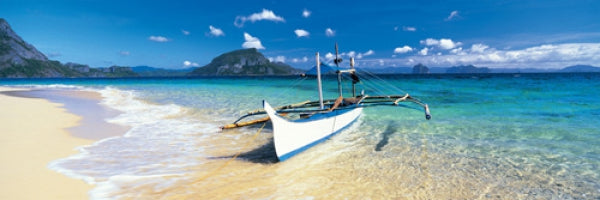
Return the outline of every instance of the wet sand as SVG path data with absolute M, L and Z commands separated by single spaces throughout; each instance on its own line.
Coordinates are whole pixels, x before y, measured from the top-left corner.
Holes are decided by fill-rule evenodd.
M 73 179 L 47 168 L 48 163 L 56 159 L 68 156 L 77 153 L 76 147 L 93 143 L 92 141 L 71 136 L 66 129 L 77 125 L 81 117 L 68 113 L 61 105 L 44 99 L 22 98 L 7 95 L 0 93 L 0 104 L 2 108 L 0 115 L 0 160 L 2 164 L 0 172 L 0 199 L 88 199 L 87 191 L 93 187 L 80 180 Z M 14 89 L 0 87 L 0 91 L 14 91 Z
M 227 132 L 214 136 L 209 143 L 216 148 L 206 150 L 216 157 L 200 158 L 204 164 L 194 167 L 185 179 L 179 180 L 169 187 L 157 189 L 157 184 L 144 185 L 132 184 L 136 187 L 122 187 L 122 191 L 134 191 L 149 199 L 345 199 L 590 199 L 599 198 L 592 184 L 568 179 L 565 169 L 532 168 L 528 161 L 497 157 L 467 157 L 456 154 L 442 152 L 433 146 L 428 135 L 424 134 L 417 138 L 394 139 L 388 142 L 395 144 L 377 147 L 377 142 L 365 138 L 360 134 L 345 133 L 332 138 L 326 145 L 318 145 L 284 162 L 272 163 L 269 159 L 255 158 L 260 156 L 269 157 L 268 152 L 274 150 L 267 147 L 272 136 L 267 129 L 255 140 L 252 134 L 245 133 L 241 137 L 239 132 Z M 238 152 L 250 152 L 256 149 L 260 149 L 257 155 L 229 160 Z M 238 149 L 218 148 L 237 145 Z M 127 197 L 135 197 L 127 194 L 118 194 Z M 164 177 L 166 182 L 172 177 Z M 239 137 L 235 141 L 231 137 Z
M 0 150 L 0 178 L 0 199 L 89 199 L 88 191 L 94 187 L 81 180 L 73 179 L 48 168 L 48 164 L 55 160 L 77 154 L 77 147 L 91 144 L 96 140 L 117 135 L 123 135 L 128 128 L 110 124 L 104 121 L 104 117 L 119 114 L 113 111 L 103 108 L 98 104 L 101 98 L 99 94 L 94 92 L 70 91 L 49 91 L 45 90 L 33 91 L 26 89 L 20 89 L 0 87 Z
M 584 163 L 572 163 L 586 167 L 577 169 L 565 164 L 554 155 L 540 154 L 521 155 L 524 151 L 501 148 L 483 149 L 473 146 L 458 146 L 456 140 L 436 134 L 446 132 L 445 127 L 433 126 L 425 122 L 418 124 L 419 129 L 409 126 L 366 126 L 359 120 L 353 127 L 310 149 L 284 162 L 276 162 L 272 145 L 272 129 L 268 126 L 255 138 L 256 127 L 215 133 L 201 129 L 190 129 L 195 148 L 178 148 L 183 152 L 201 148 L 203 152 L 184 157 L 185 161 L 199 164 L 189 165 L 177 173 L 162 173 L 136 176 L 119 174 L 112 175 L 103 187 L 94 188 L 99 197 L 130 199 L 599 199 L 600 195 L 595 174 L 597 167 Z M 162 161 L 164 157 L 160 158 L 162 151 L 147 152 L 148 159 L 158 158 L 153 166 L 167 170 L 172 163 Z M 198 111 L 197 117 L 206 116 L 209 111 Z M 176 139 L 170 138 L 168 144 L 179 144 Z M 99 163 L 95 166 L 113 165 L 113 162 Z M 513 154 L 503 153 L 508 150 L 519 151 Z M 241 153 L 237 159 L 232 159 L 237 153 Z M 119 151 L 121 146 L 115 146 Z
M 78 125 L 68 128 L 69 133 L 76 137 L 85 139 L 98 140 L 110 137 L 123 135 L 130 127 L 122 126 L 104 121 L 105 119 L 117 116 L 119 112 L 99 104 L 102 98 L 98 92 L 88 91 L 48 90 L 18 90 L 16 91 L 6 91 L 4 93 L 14 97 L 35 98 L 40 98 L 48 100 L 52 102 L 61 104 L 68 112 L 81 117 Z

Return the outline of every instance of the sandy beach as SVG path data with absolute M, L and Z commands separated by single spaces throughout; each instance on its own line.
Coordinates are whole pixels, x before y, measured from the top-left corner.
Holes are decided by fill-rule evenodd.
M 0 93 L 0 104 L 2 108 L 0 114 L 0 163 L 2 163 L 0 174 L 0 199 L 88 199 L 88 191 L 93 187 L 81 180 L 74 179 L 49 169 L 47 166 L 51 161 L 77 153 L 76 147 L 93 143 L 92 140 L 84 139 L 71 136 L 67 129 L 78 125 L 82 118 L 76 115 L 68 113 L 62 105 L 51 102 L 45 99 L 13 97 Z M 16 89 L 0 87 L 0 92 L 17 90 Z

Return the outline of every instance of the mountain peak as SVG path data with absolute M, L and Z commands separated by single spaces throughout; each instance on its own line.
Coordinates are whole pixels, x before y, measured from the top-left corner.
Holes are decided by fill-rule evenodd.
M 196 69 L 189 74 L 192 75 L 217 76 L 258 75 L 287 75 L 297 73 L 299 73 L 299 71 L 286 64 L 278 62 L 275 63 L 271 62 L 255 48 L 250 48 L 246 49 L 242 49 L 236 50 L 222 54 L 213 59 L 209 64 Z
M 0 18 L 0 69 L 8 67 L 12 65 L 21 65 L 25 64 L 27 60 L 31 60 L 48 61 L 47 57 L 42 53 L 38 51 L 35 47 L 27 43 L 19 36 L 13 31 L 11 27 L 5 19 Z

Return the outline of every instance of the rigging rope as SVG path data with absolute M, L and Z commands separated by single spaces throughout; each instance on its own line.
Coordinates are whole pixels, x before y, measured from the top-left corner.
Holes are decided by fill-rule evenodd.
M 386 92 L 379 88 L 386 88 L 386 86 L 379 83 L 379 81 L 372 80 L 375 78 L 373 78 L 361 75 L 359 75 L 360 78 L 366 80 L 363 82 L 367 82 L 369 84 L 363 84 L 363 88 L 364 87 L 371 90 L 375 92 L 374 95 L 385 95 L 386 93 Z
M 368 81 L 375 87 L 370 87 L 365 84 L 365 87 L 367 87 L 372 90 L 373 90 L 381 95 L 386 95 L 386 93 L 380 89 L 378 88 L 389 88 L 395 90 L 396 90 L 405 94 L 409 94 L 407 92 L 403 90 L 383 79 L 379 77 L 374 74 L 364 70 L 360 70 L 360 78 Z M 419 99 L 411 96 L 411 98 L 419 102 L 423 102 Z
M 404 93 L 408 93 L 407 92 L 386 81 L 379 77 L 374 74 L 367 71 L 361 70 L 361 73 L 364 73 L 371 76 L 377 80 L 381 81 L 383 84 L 387 85 L 387 86 L 402 92 Z
M 291 83 L 286 86 L 285 89 L 278 93 L 274 98 L 278 99 L 284 96 L 288 96 L 286 95 L 292 90 L 290 89 L 295 88 L 299 85 L 305 80 L 309 77 L 307 76 L 303 77 L 300 77 L 295 80 Z
M 382 80 L 378 77 L 372 74 L 365 74 L 367 75 L 362 77 L 367 80 L 368 80 L 371 85 L 373 85 L 373 89 L 382 94 L 380 95 L 384 95 L 386 93 L 398 93 L 398 91 L 405 93 L 407 93 L 402 90 L 397 88 L 391 84 L 387 83 L 386 81 Z M 386 90 L 387 91 L 382 91 L 382 90 Z

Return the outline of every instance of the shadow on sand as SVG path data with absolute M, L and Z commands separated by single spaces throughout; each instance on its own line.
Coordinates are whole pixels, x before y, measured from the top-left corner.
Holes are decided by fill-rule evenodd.
M 386 129 L 382 134 L 382 139 L 377 143 L 375 147 L 375 151 L 381 151 L 381 149 L 389 143 L 389 136 L 394 133 L 395 133 L 397 129 L 395 127 L 388 125 Z
M 241 153 L 237 158 L 238 159 L 248 161 L 254 163 L 266 164 L 270 164 L 279 162 L 279 159 L 277 157 L 274 145 L 274 141 L 271 139 L 269 142 L 257 148 L 250 151 Z M 230 155 L 232 156 L 212 157 L 209 159 L 229 159 L 234 157 L 236 155 Z

